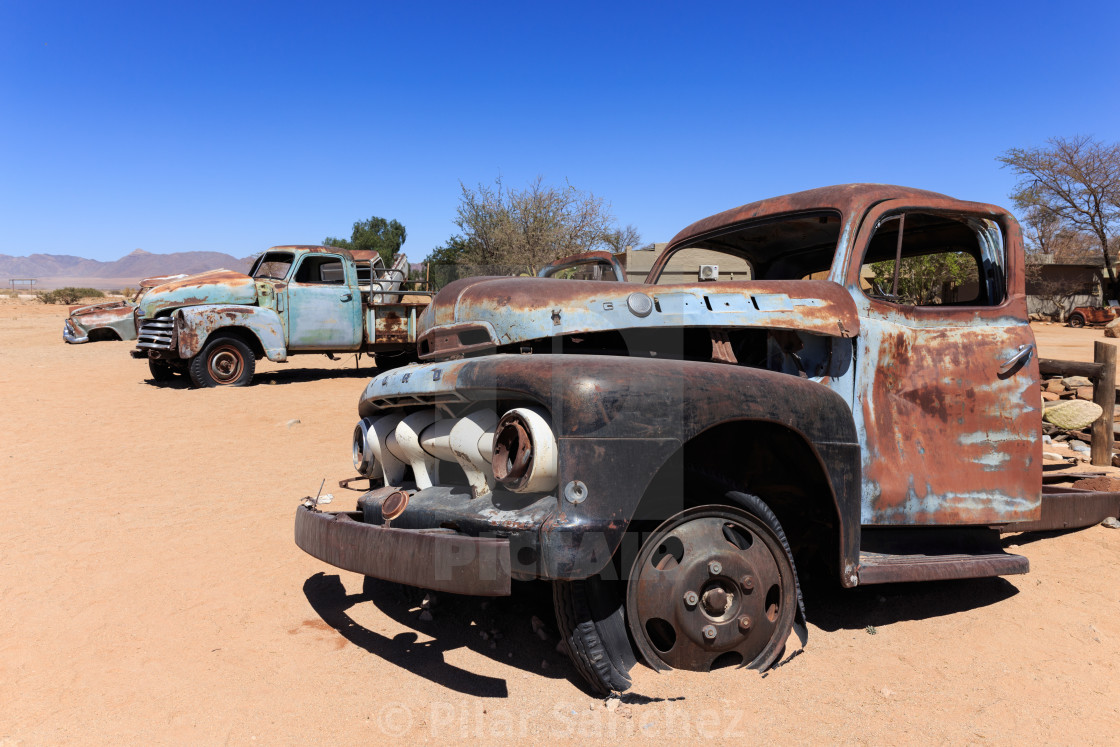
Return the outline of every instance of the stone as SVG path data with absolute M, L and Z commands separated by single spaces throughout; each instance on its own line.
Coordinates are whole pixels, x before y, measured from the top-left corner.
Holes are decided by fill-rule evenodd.
M 1091 447 L 1087 444 L 1078 440 L 1074 440 L 1069 443 L 1070 450 L 1079 453 L 1091 453 Z
M 1108 323 L 1104 329 L 1104 336 L 1110 338 L 1115 338 L 1120 337 L 1120 317 Z
M 1090 386 L 1085 386 L 1076 388 L 1076 395 L 1077 399 L 1093 401 L 1094 396 L 1094 387 Z
M 1043 391 L 1041 395 L 1043 402 L 1051 402 L 1060 400 L 1060 395 L 1056 393 L 1048 391 Z
M 1102 408 L 1093 402 L 1082 400 L 1067 400 L 1046 409 L 1043 416 L 1044 420 L 1066 430 L 1079 430 L 1091 424 L 1099 418 L 1103 412 Z
M 1043 444 L 1045 445 L 1049 445 L 1053 443 L 1053 442 L 1052 438 L 1048 435 L 1043 435 L 1042 440 Z
M 1117 529 L 1120 528 L 1120 521 L 1115 517 L 1108 517 L 1102 521 L 1102 526 L 1109 528 Z
M 425 609 L 426 610 L 422 610 L 418 618 L 421 621 L 425 622 L 433 620 L 433 615 L 429 610 Z
M 1064 462 L 1066 458 L 1054 452 L 1045 452 L 1044 450 L 1043 455 L 1044 460 Z
M 1045 383 L 1044 387 L 1045 391 L 1060 395 L 1066 391 L 1066 388 L 1060 379 L 1051 379 Z
M 1092 386 L 1091 380 L 1083 376 L 1073 376 L 1069 377 L 1066 377 L 1061 380 L 1064 386 L 1069 389 L 1075 389 L 1086 386 Z

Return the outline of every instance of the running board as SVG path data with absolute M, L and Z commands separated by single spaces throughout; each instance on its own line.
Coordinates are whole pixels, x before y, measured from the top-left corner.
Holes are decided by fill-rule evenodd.
M 865 527 L 862 536 L 859 571 L 859 585 L 978 578 L 1028 573 L 1029 561 L 1026 557 L 1002 552 L 998 531 L 986 528 L 938 529 L 873 529 Z
M 932 555 L 894 555 L 860 552 L 859 585 L 872 584 L 978 578 L 1028 573 L 1029 569 L 1027 557 L 1005 553 Z

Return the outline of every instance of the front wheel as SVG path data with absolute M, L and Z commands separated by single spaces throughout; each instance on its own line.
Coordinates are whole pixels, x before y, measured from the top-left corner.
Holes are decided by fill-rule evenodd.
M 162 360 L 149 358 L 148 361 L 149 368 L 152 379 L 158 382 L 172 381 L 177 371 L 170 363 Z
M 585 580 L 553 582 L 553 599 L 558 629 L 565 642 L 569 657 L 587 684 L 600 694 L 627 690 L 631 685 L 630 669 L 636 664 L 636 657 L 628 637 L 624 613 L 624 582 L 609 581 L 596 576 Z
M 228 337 L 221 337 L 209 341 L 200 353 L 190 360 L 189 369 L 190 378 L 196 387 L 203 388 L 222 386 L 244 386 L 248 385 L 255 371 L 255 356 L 246 344 L 236 338 Z
M 1069 326 L 1075 328 L 1079 328 L 1085 326 L 1085 319 L 1082 315 L 1078 314 L 1073 314 L 1069 319 Z
M 707 671 L 725 666 L 746 666 L 763 671 L 778 662 L 799 613 L 800 601 L 793 560 L 782 530 L 770 509 L 756 497 L 736 493 L 750 510 L 718 505 L 692 507 L 668 519 L 643 543 L 631 571 L 627 595 L 627 619 L 638 651 L 654 669 L 679 669 Z

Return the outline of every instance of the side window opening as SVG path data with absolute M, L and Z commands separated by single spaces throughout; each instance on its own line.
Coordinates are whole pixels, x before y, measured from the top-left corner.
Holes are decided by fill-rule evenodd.
M 340 285 L 346 281 L 342 261 L 336 257 L 326 257 L 306 256 L 302 262 L 295 276 L 294 282 L 308 284 L 321 284 Z
M 1001 230 L 990 220 L 968 219 L 923 213 L 904 213 L 886 217 L 877 226 L 864 257 L 860 275 L 860 285 L 866 296 L 886 302 L 919 307 L 1000 305 L 1006 297 L 1005 258 Z

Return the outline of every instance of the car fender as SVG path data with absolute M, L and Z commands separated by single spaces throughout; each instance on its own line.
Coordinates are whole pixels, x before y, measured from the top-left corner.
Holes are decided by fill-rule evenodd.
M 236 328 L 246 330 L 254 336 L 268 359 L 277 362 L 284 362 L 287 358 L 284 326 L 278 313 L 273 309 L 250 306 L 234 306 L 218 304 L 193 306 L 177 309 L 174 314 L 179 358 L 186 360 L 192 358 L 201 351 L 210 337 L 217 331 L 227 328 Z

